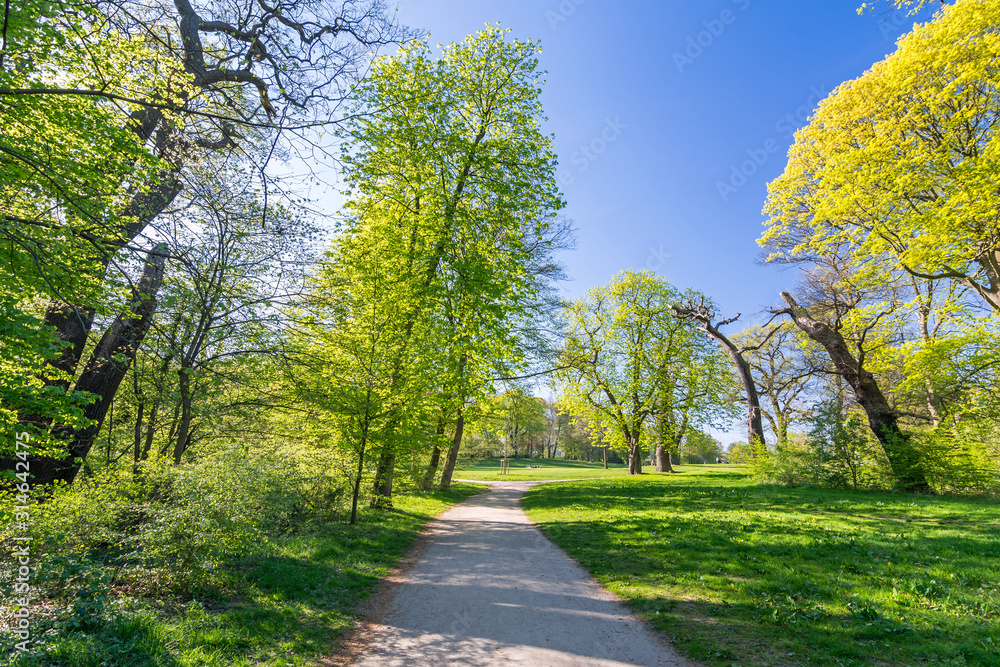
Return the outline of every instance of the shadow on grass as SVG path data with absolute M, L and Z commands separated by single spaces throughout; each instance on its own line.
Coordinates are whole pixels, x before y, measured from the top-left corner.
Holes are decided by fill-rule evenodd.
M 526 495 L 522 504 L 541 529 L 599 579 L 667 634 L 691 657 L 712 664 L 824 664 L 909 664 L 932 659 L 958 665 L 997 665 L 1000 620 L 1000 514 L 995 503 L 984 499 L 756 486 L 716 472 L 710 476 L 661 475 L 635 479 L 597 480 L 556 487 L 537 487 Z
M 2 663 L 23 667 L 59 667 L 63 665 L 78 667 L 180 667 L 179 663 L 173 655 L 174 643 L 171 638 L 149 613 L 130 616 L 118 616 L 98 627 L 59 631 L 59 641 L 54 644 L 42 637 L 41 646 L 36 645 L 31 653 L 20 653 L 12 656 L 10 662 Z
M 13 664 L 19 667 L 106 667 L 169 667 L 193 665 L 208 667 L 245 667 L 261 665 L 314 664 L 322 656 L 335 652 L 338 637 L 355 623 L 358 604 L 374 591 L 378 582 L 410 548 L 423 523 L 457 501 L 480 490 L 476 485 L 458 485 L 449 493 L 415 494 L 399 499 L 400 512 L 365 512 L 356 527 L 334 522 L 309 526 L 308 531 L 295 535 L 274 535 L 255 546 L 255 553 L 231 560 L 207 573 L 196 590 L 157 599 L 109 600 L 107 613 L 78 631 L 59 630 L 32 656 L 20 656 Z M 166 563 L 160 571 L 144 574 L 166 580 L 179 574 Z

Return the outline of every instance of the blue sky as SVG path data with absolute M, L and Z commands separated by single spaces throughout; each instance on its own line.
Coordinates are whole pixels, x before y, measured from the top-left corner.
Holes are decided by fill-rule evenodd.
M 568 297 L 580 294 L 626 268 L 651 268 L 679 288 L 693 287 L 716 299 L 727 317 L 742 311 L 744 322 L 779 302 L 778 292 L 795 287 L 795 272 L 759 265 L 758 245 L 767 183 L 781 173 L 794 130 L 804 125 L 815 104 L 844 80 L 855 78 L 895 49 L 895 40 L 913 24 L 901 14 L 856 14 L 861 0 L 624 0 L 398 0 L 399 22 L 429 31 L 432 44 L 456 41 L 496 20 L 520 38 L 542 40 L 541 65 L 548 73 L 542 99 L 560 162 L 560 183 L 568 204 L 566 212 L 578 226 L 578 249 L 562 257 L 573 280 L 564 287 Z M 746 433 L 736 426 L 732 440 Z

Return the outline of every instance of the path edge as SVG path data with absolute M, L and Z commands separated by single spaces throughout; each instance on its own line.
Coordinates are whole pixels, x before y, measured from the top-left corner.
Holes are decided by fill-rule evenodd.
M 685 655 L 662 631 L 655 629 L 650 621 L 631 606 L 628 601 L 620 596 L 597 579 L 592 573 L 540 528 L 538 524 L 528 514 L 521 503 L 523 496 L 518 501 L 519 507 L 535 530 L 557 550 L 566 556 L 583 574 L 588 583 L 603 593 L 610 599 L 617 603 L 624 612 L 637 622 L 643 626 L 647 633 L 676 656 L 683 667 L 703 667 L 700 663 Z M 551 480 L 552 482 L 561 481 L 589 481 L 587 480 Z
M 344 631 L 337 641 L 337 647 L 331 654 L 323 656 L 317 664 L 323 667 L 347 667 L 353 664 L 370 645 L 380 631 L 381 621 L 395 597 L 400 583 L 420 559 L 429 544 L 430 538 L 435 532 L 433 525 L 445 513 L 491 488 L 492 483 L 470 480 L 453 480 L 482 484 L 483 488 L 475 493 L 448 507 L 427 521 L 422 527 L 410 548 L 393 569 L 379 581 L 374 591 L 357 606 L 355 612 L 358 617 L 350 628 Z

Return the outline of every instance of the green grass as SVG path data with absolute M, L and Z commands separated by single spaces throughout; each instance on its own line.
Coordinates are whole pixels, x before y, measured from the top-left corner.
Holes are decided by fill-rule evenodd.
M 532 459 L 522 458 L 518 460 L 509 459 L 509 474 L 500 475 L 500 459 L 486 459 L 475 461 L 459 461 L 454 474 L 454 478 L 482 481 L 521 481 L 567 479 L 586 479 L 608 477 L 624 477 L 628 472 L 623 464 L 609 464 L 608 469 L 604 469 L 603 463 L 540 458 Z M 529 465 L 541 467 L 528 469 Z
M 396 509 L 390 512 L 364 512 L 357 527 L 333 522 L 309 533 L 276 539 L 256 554 L 228 564 L 193 601 L 116 600 L 118 609 L 77 630 L 54 629 L 45 651 L 11 663 L 20 666 L 167 667 L 210 666 L 224 667 L 314 665 L 337 648 L 337 639 L 354 623 L 359 603 L 373 592 L 379 580 L 392 570 L 413 543 L 423 524 L 452 504 L 483 489 L 481 485 L 455 483 L 449 493 L 414 494 L 394 497 Z
M 524 507 L 545 533 L 674 642 L 685 655 L 709 665 L 1000 665 L 1000 508 L 995 500 L 778 487 L 752 484 L 734 466 L 679 466 L 680 474 L 607 479 L 535 487 L 524 497 Z

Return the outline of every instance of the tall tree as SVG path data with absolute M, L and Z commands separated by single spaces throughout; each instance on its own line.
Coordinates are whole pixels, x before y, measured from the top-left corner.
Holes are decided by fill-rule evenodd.
M 404 35 L 387 19 L 384 5 L 376 1 L 340 5 L 302 0 L 272 7 L 265 2 L 206 7 L 184 0 L 168 4 L 140 5 L 127 1 L 83 0 L 61 3 L 43 1 L 6 4 L 0 69 L 0 113 L 10 121 L 0 139 L 0 233 L 11 251 L 5 254 L 15 271 L 32 279 L 33 297 L 49 300 L 43 324 L 63 343 L 59 355 L 50 358 L 43 383 L 65 391 L 78 373 L 95 317 L 111 322 L 129 319 L 139 326 L 152 320 L 131 314 L 128 292 L 106 283 L 127 282 L 128 276 L 114 275 L 160 240 L 155 221 L 179 197 L 184 173 L 204 152 L 226 150 L 243 142 L 246 155 L 254 154 L 253 143 L 269 138 L 271 146 L 253 168 L 264 174 L 270 157 L 312 137 L 309 128 L 334 120 L 352 76 L 369 58 L 370 49 Z M 72 466 L 39 462 L 35 482 L 72 478 Z M 95 384 L 104 392 L 91 406 L 99 412 L 111 403 L 120 379 Z M 22 413 L 22 422 L 48 428 L 53 421 L 43 414 Z M 56 423 L 51 432 L 88 438 L 69 422 Z M 81 448 L 70 442 L 65 456 Z M 120 291 L 123 299 L 107 298 Z
M 762 447 L 765 443 L 759 398 L 751 369 L 744 355 L 747 350 L 738 346 L 720 331 L 721 327 L 736 321 L 740 315 L 714 323 L 715 316 L 714 307 L 703 297 L 696 302 L 690 302 L 684 306 L 674 305 L 672 307 L 677 316 L 698 322 L 701 330 L 720 344 L 732 361 L 744 389 L 747 408 L 747 416 L 748 442 L 752 445 L 759 443 Z
M 447 486 L 463 433 L 465 403 L 487 393 L 490 366 L 519 361 L 517 339 L 508 325 L 533 305 L 546 278 L 528 269 L 551 254 L 555 212 L 563 206 L 554 180 L 555 162 L 550 139 L 540 131 L 542 110 L 538 97 L 543 73 L 537 69 L 538 43 L 507 38 L 507 31 L 491 26 L 445 49 L 437 60 L 423 41 L 401 50 L 399 55 L 379 60 L 354 97 L 354 116 L 343 126 L 345 178 L 349 188 L 345 234 L 360 240 L 390 236 L 397 240 L 390 249 L 399 280 L 407 285 L 406 296 L 394 304 L 400 314 L 395 361 L 387 371 L 392 385 L 402 389 L 427 332 L 445 329 L 441 370 L 450 376 L 455 431 L 441 483 Z M 396 447 L 392 431 L 406 427 L 400 420 L 390 430 L 376 467 L 375 491 L 387 505 L 391 496 Z

